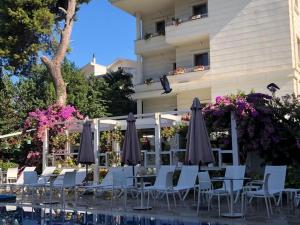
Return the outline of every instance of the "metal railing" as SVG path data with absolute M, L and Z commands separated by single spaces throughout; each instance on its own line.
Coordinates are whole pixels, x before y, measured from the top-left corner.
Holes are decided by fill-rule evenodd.
M 166 24 L 166 26 L 179 26 L 179 25 L 187 22 L 192 21 L 203 19 L 208 17 L 208 16 L 207 12 L 206 14 L 201 14 L 197 15 L 189 16 L 178 18 L 173 18 L 170 22 L 169 20 Z

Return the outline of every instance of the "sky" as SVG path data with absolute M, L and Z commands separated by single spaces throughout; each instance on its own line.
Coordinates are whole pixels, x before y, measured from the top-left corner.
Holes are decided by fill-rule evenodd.
M 111 64 L 116 58 L 122 58 L 135 59 L 134 49 L 135 31 L 135 18 L 110 4 L 108 0 L 93 0 L 88 4 L 82 5 L 78 13 L 76 22 L 74 26 L 70 43 L 72 51 L 67 57 L 78 66 L 81 67 L 92 61 L 91 60 L 94 53 L 98 64 L 107 65 Z

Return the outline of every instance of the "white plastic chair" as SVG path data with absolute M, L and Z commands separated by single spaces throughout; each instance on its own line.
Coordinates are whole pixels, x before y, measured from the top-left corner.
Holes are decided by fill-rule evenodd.
M 65 171 L 63 178 L 63 180 L 62 184 L 53 184 L 53 189 L 55 189 L 60 190 L 62 198 L 61 197 L 63 206 L 65 203 L 65 190 L 75 190 L 76 184 L 76 173 L 73 169 L 73 171 Z
M 8 168 L 7 170 L 6 183 L 13 183 L 17 181 L 18 173 L 18 168 Z
M 58 186 L 63 184 L 64 177 L 65 173 L 69 172 L 73 172 L 74 170 L 75 169 L 71 169 L 67 168 L 68 169 L 63 169 L 60 173 L 56 178 L 53 183 L 53 186 Z
M 243 184 L 244 182 L 243 178 L 245 177 L 245 172 L 246 166 L 227 166 L 226 169 L 225 173 L 225 177 L 228 178 L 241 179 L 239 180 L 233 180 L 233 191 L 236 195 L 235 201 L 237 201 L 240 194 L 243 188 Z M 210 210 L 211 206 L 212 197 L 217 196 L 218 200 L 218 204 L 219 216 L 221 215 L 220 202 L 220 197 L 223 196 L 227 197 L 228 207 L 229 205 L 229 200 L 228 198 L 230 194 L 230 181 L 228 180 L 224 180 L 221 188 L 211 190 L 206 192 L 207 193 L 209 197 L 208 202 L 208 210 Z
M 123 195 L 124 193 L 124 203 L 125 209 L 127 206 L 127 190 L 132 186 L 128 186 L 128 181 L 127 177 L 126 170 L 120 170 L 116 171 L 113 171 L 112 174 L 112 181 L 113 181 L 111 189 L 112 192 L 111 205 L 113 204 L 113 199 L 116 197 L 120 197 L 122 193 Z M 115 196 L 115 192 L 116 190 L 120 190 L 122 192 Z M 106 191 L 108 190 L 107 188 Z
M 40 176 L 38 180 L 38 184 L 46 184 L 50 179 L 49 175 L 52 175 L 54 172 L 56 168 L 57 167 L 46 167 Z
M 76 185 L 82 185 L 84 180 L 85 180 L 87 175 L 86 173 L 86 169 L 84 168 L 82 168 L 77 171 L 76 172 Z
M 266 166 L 265 169 L 264 176 L 264 180 L 262 181 L 254 181 L 245 187 L 243 194 L 243 198 L 242 199 L 244 203 L 243 202 L 242 208 L 246 207 L 246 201 L 248 197 L 251 204 L 252 199 L 255 198 L 264 198 L 268 216 L 269 218 L 271 213 L 272 214 L 273 214 L 271 201 L 272 198 L 277 206 L 282 202 L 282 193 L 284 190 L 286 174 L 287 167 L 285 166 Z M 262 184 L 261 188 L 258 188 L 257 184 Z M 276 202 L 276 196 L 278 196 L 278 200 Z
M 144 191 L 148 194 L 148 205 L 149 203 L 150 194 L 154 199 L 154 200 L 159 197 L 163 197 L 165 195 L 167 199 L 168 207 L 169 208 L 170 208 L 168 194 L 173 193 L 174 203 L 176 205 L 175 193 L 173 190 L 173 182 L 172 178 L 176 167 L 174 166 L 168 166 L 164 165 L 162 166 L 161 166 L 156 177 L 154 185 L 144 187 Z M 159 195 L 162 194 L 162 196 Z
M 36 167 L 25 167 L 21 174 L 17 180 L 15 184 L 18 185 L 23 185 L 24 183 L 24 173 L 26 172 L 30 172 L 35 171 Z
M 206 172 L 199 172 L 198 175 L 198 183 L 195 187 L 194 194 L 194 200 L 195 198 L 195 194 L 196 190 L 198 191 L 197 208 L 197 214 L 199 214 L 200 205 L 201 199 L 201 195 L 206 193 L 212 190 L 212 184 L 208 171 L 204 171 Z
M 199 166 L 182 166 L 181 171 L 177 185 L 174 188 L 173 186 L 173 191 L 177 192 L 181 200 L 185 200 L 190 190 L 191 190 L 195 187 L 195 183 L 197 178 Z M 180 194 L 183 192 L 185 192 L 183 196 Z
M 21 198 L 23 202 L 23 200 L 24 194 L 26 189 L 30 190 L 31 189 L 35 190 L 34 189 L 34 188 L 38 181 L 38 176 L 36 171 L 26 171 L 22 174 L 24 174 L 23 183 L 23 184 L 19 186 L 21 186 L 22 196 Z M 32 195 L 33 197 L 34 199 L 34 190 Z

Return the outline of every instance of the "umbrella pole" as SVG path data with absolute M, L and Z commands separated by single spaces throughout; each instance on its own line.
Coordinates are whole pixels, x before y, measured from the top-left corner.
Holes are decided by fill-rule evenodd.
M 86 184 L 88 184 L 88 164 L 86 164 Z
M 132 165 L 133 179 L 133 186 L 135 186 L 135 167 L 136 166 Z

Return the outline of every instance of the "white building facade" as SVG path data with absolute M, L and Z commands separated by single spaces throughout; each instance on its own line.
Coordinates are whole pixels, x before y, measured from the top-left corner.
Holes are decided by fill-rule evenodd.
M 137 62 L 129 59 L 117 59 L 111 64 L 107 66 L 103 65 L 97 64 L 96 59 L 94 56 L 92 61 L 86 65 L 82 67 L 81 72 L 82 72 L 84 76 L 88 76 L 92 75 L 97 77 L 101 77 L 109 72 L 115 72 L 120 69 L 121 69 L 125 72 L 131 74 L 133 78 L 133 85 L 138 84 L 136 83 L 137 71 L 138 66 Z
M 157 112 L 177 110 L 185 110 L 189 108 L 194 97 L 199 97 L 202 103 L 213 101 L 216 96 L 237 93 L 237 91 L 243 91 L 247 93 L 253 90 L 257 92 L 270 93 L 265 87 L 270 83 L 275 82 L 280 88 L 277 95 L 293 94 L 300 95 L 300 0 L 109 0 L 112 4 L 136 17 L 136 34 L 135 51 L 137 55 L 138 66 L 135 81 L 135 93 L 132 97 L 137 100 L 138 113 Z M 173 91 L 167 95 L 161 95 L 162 91 L 159 78 L 166 73 Z

